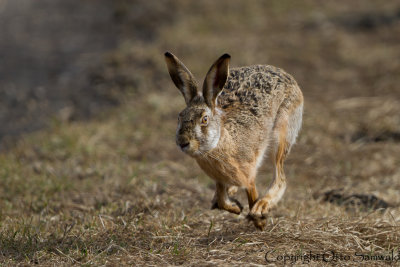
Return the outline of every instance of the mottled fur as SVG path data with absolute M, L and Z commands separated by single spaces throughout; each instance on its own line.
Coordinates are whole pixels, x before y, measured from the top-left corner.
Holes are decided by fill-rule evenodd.
M 206 76 L 202 92 L 198 89 L 194 91 L 192 85 L 197 83 L 192 80 L 192 75 L 177 58 L 170 53 L 166 53 L 166 60 L 170 74 L 174 82 L 184 95 L 188 107 L 180 113 L 177 132 L 177 144 L 187 153 L 196 159 L 199 165 L 210 177 L 216 181 L 216 191 L 213 201 L 213 207 L 223 209 L 238 214 L 243 210 L 239 202 L 231 198 L 228 192 L 233 185 L 246 189 L 250 209 L 249 218 L 253 220 L 256 227 L 262 229 L 265 224 L 265 217 L 271 207 L 277 203 L 284 193 L 286 186 L 286 179 L 283 169 L 283 163 L 296 139 L 301 126 L 303 103 L 302 93 L 296 82 L 289 74 L 278 68 L 271 66 L 260 65 L 237 68 L 229 70 L 229 55 L 224 55 L 213 64 Z M 274 166 L 273 181 L 265 196 L 259 198 L 255 185 L 255 180 L 258 168 L 261 164 L 266 153 Z M 208 119 L 207 125 L 201 124 L 205 115 Z

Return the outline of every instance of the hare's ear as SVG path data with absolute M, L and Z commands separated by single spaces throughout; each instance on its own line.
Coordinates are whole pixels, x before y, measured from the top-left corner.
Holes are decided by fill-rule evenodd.
M 216 104 L 216 98 L 223 88 L 226 82 L 228 75 L 229 71 L 229 67 L 230 55 L 224 54 L 212 65 L 207 74 L 203 86 L 203 95 L 206 102 L 209 107 L 213 109 Z
M 165 52 L 165 59 L 167 64 L 168 70 L 172 80 L 176 86 L 182 93 L 185 99 L 186 104 L 189 105 L 190 101 L 197 95 L 197 82 L 192 74 L 179 59 L 170 52 Z

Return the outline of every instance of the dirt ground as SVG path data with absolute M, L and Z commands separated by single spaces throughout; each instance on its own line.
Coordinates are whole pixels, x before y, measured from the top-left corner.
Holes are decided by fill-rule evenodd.
M 80 77 L 90 77 L 96 82 L 76 89 L 77 98 L 85 88 L 101 88 L 105 94 L 115 96 L 117 106 L 103 105 L 85 120 L 58 117 L 44 118 L 46 128 L 33 132 L 18 132 L 19 137 L 0 154 L 0 264 L 7 266 L 22 265 L 146 265 L 159 266 L 178 265 L 193 266 L 269 265 L 354 266 L 382 266 L 399 264 L 400 212 L 400 1 L 235 1 L 194 1 L 173 0 L 164 2 L 134 1 L 115 1 L 113 17 L 121 24 L 114 44 L 96 53 L 96 60 L 90 72 L 79 73 Z M 171 81 L 162 55 L 168 50 L 178 56 L 201 82 L 212 61 L 224 53 L 232 55 L 231 66 L 269 64 L 283 68 L 297 80 L 304 93 L 305 108 L 301 133 L 286 162 L 287 190 L 279 204 L 270 213 L 264 231 L 258 231 L 246 218 L 248 207 L 239 215 L 210 209 L 215 185 L 200 169 L 192 159 L 182 153 L 175 145 L 175 130 L 178 112 L 185 107 L 184 100 Z M 257 185 L 260 193 L 265 192 L 271 179 L 271 170 L 267 159 L 258 174 Z M 245 205 L 245 192 L 238 192 L 238 199 Z M 99 103 L 95 98 L 82 96 L 83 101 Z M 63 108 L 56 107 L 43 113 L 59 112 Z M 111 4 L 105 0 L 97 5 Z

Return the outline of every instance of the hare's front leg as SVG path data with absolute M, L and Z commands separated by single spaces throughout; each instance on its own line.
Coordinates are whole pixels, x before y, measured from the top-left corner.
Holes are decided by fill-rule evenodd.
M 236 191 L 234 187 L 229 187 L 217 181 L 216 186 L 216 191 L 213 200 L 212 209 L 222 209 L 231 212 L 231 213 L 240 214 L 243 208 L 239 201 L 235 199 L 230 197 L 230 195 L 235 193 L 235 191 Z

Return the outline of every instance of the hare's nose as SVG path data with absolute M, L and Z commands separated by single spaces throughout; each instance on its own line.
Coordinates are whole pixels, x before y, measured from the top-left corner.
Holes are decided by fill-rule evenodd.
M 185 143 L 182 143 L 178 145 L 182 148 L 180 149 L 184 150 L 186 148 L 188 148 L 190 144 L 189 142 Z
M 189 148 L 190 144 L 190 141 L 186 136 L 178 135 L 176 141 L 177 145 L 184 151 L 184 150 Z

